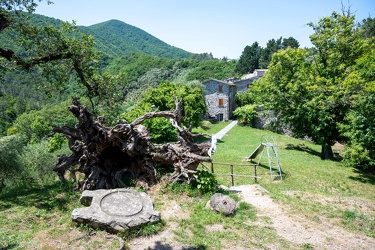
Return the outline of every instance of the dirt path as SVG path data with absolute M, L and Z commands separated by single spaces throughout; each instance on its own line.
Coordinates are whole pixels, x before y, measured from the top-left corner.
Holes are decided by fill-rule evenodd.
M 274 228 L 278 236 L 297 244 L 307 244 L 315 249 L 337 249 L 341 250 L 352 249 L 361 249 L 370 250 L 375 249 L 375 239 L 363 235 L 350 233 L 339 227 L 333 225 L 327 221 L 314 222 L 290 213 L 272 200 L 267 191 L 257 184 L 255 185 L 247 185 L 231 187 L 230 190 L 237 192 L 243 201 L 252 205 L 256 208 L 258 218 L 264 217 L 264 220 L 260 219 L 255 222 L 260 226 L 266 226 Z M 169 223 L 169 227 L 161 233 L 150 238 L 139 238 L 132 240 L 129 244 L 130 249 L 135 250 L 151 249 L 158 250 L 162 250 L 191 249 L 181 247 L 181 245 L 173 239 L 173 231 L 178 227 L 177 223 Z M 162 212 L 163 219 L 178 218 L 184 217 L 189 215 L 182 212 L 180 207 L 175 201 L 171 201 L 167 204 L 168 210 Z
M 259 185 L 244 185 L 242 186 L 232 187 L 231 190 L 238 192 L 243 201 L 255 206 L 257 210 L 257 216 L 265 216 L 270 218 L 271 222 L 270 226 L 274 228 L 279 236 L 298 244 L 303 244 L 308 243 L 316 249 L 375 249 L 375 239 L 368 237 L 348 232 L 339 227 L 331 225 L 326 221 L 317 222 L 307 221 L 302 218 L 295 215 L 288 214 L 282 210 L 282 208 L 269 197 L 268 192 Z

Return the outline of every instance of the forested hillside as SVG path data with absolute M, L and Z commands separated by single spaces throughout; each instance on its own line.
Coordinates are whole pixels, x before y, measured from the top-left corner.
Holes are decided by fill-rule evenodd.
M 188 58 L 193 54 L 183 50 L 169 45 L 146 32 L 138 28 L 118 20 L 110 20 L 105 22 L 86 27 L 80 26 L 79 29 L 88 34 L 94 36 L 94 40 L 96 44 L 96 48 L 101 51 L 115 57 L 136 52 L 142 52 L 151 55 L 168 58 Z
M 110 20 L 105 22 L 96 24 L 89 26 L 77 26 L 78 30 L 92 36 L 94 40 L 96 49 L 104 54 L 115 57 L 138 52 L 142 52 L 146 54 L 168 58 L 190 58 L 193 54 L 182 49 L 175 47 L 164 42 L 141 29 L 118 20 Z M 31 14 L 25 13 L 25 14 L 32 24 L 41 27 L 48 26 L 50 25 L 57 28 L 62 26 L 63 22 L 57 19 L 37 14 Z M 3 44 L 9 44 L 10 47 L 14 47 L 14 43 L 9 42 L 9 35 L 7 34 L 0 33 L 0 42 Z

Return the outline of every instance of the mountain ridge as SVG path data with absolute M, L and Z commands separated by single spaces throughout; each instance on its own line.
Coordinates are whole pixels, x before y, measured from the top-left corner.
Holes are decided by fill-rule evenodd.
M 116 19 L 113 19 L 88 26 L 77 26 L 79 30 L 90 35 L 94 36 L 94 40 L 101 51 L 113 56 L 119 56 L 138 52 L 142 52 L 151 55 L 169 58 L 187 58 L 191 57 L 192 53 L 186 51 L 168 44 L 145 31 L 137 27 Z

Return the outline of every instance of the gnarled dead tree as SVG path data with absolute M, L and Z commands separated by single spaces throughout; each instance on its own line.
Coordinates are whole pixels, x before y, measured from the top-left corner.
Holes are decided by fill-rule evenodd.
M 84 173 L 84 180 L 78 183 L 79 189 L 105 189 L 114 188 L 119 185 L 125 185 L 122 180 L 126 175 L 143 185 L 151 185 L 157 183 L 155 164 L 174 166 L 174 171 L 169 181 L 176 181 L 186 177 L 187 182 L 191 180 L 200 162 L 210 160 L 207 153 L 211 143 L 196 143 L 192 140 L 196 135 L 192 134 L 190 129 L 181 126 L 181 102 L 176 101 L 176 111 L 164 111 L 148 113 L 130 123 L 120 119 L 112 129 L 103 126 L 101 117 L 95 121 L 84 105 L 80 104 L 77 98 L 73 98 L 72 104 L 69 108 L 70 112 L 77 118 L 78 122 L 75 127 L 55 127 L 52 133 L 60 133 L 68 138 L 69 149 L 73 152 L 70 156 L 62 155 L 58 156 L 58 162 L 54 168 L 62 181 L 67 171 Z M 157 117 L 163 117 L 169 120 L 178 133 L 178 141 L 164 144 L 152 144 L 149 132 L 146 127 L 140 124 L 144 121 Z

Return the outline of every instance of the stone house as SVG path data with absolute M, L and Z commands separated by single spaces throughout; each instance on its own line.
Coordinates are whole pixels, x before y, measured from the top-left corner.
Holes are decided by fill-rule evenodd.
M 253 81 L 258 79 L 263 76 L 266 70 L 264 69 L 257 69 L 251 74 L 249 74 L 244 77 L 240 79 L 233 78 L 223 81 L 215 79 L 211 79 L 206 81 L 202 83 L 205 88 L 205 101 L 207 109 L 206 119 L 215 119 L 218 121 L 223 121 L 231 119 L 234 111 L 236 107 L 235 100 L 235 96 L 237 92 L 242 92 L 246 91 Z
M 205 118 L 211 119 L 215 119 L 219 121 L 228 120 L 232 117 L 235 105 L 235 96 L 236 88 L 235 84 L 226 81 L 222 81 L 214 79 L 210 79 L 202 83 L 205 87 L 205 99 L 207 110 L 207 117 Z

